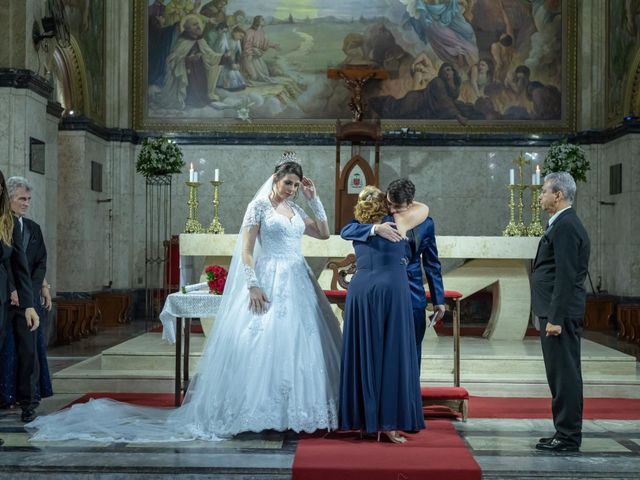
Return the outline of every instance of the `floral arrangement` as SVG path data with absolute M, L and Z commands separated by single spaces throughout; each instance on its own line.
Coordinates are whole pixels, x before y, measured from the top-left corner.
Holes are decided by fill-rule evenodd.
M 207 283 L 209 287 L 210 292 L 214 294 L 219 295 L 223 293 L 226 281 L 227 275 L 227 270 L 223 267 L 216 265 L 210 265 L 205 268 L 205 273 L 207 277 Z
M 157 138 L 146 138 L 143 142 L 136 164 L 136 171 L 146 177 L 179 173 L 184 166 L 183 155 L 179 146 L 172 140 L 166 137 L 161 137 Z
M 556 142 L 551 145 L 543 162 L 542 167 L 542 174 L 546 175 L 552 172 L 560 172 L 564 171 L 570 173 L 576 182 L 581 181 L 586 182 L 586 174 L 590 169 L 590 164 L 586 157 L 585 153 L 581 146 L 569 143 L 565 142 Z

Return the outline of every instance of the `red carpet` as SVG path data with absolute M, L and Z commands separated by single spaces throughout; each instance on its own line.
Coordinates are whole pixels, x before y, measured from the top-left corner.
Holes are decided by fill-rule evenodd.
M 551 411 L 551 401 L 549 397 L 544 398 L 524 397 L 481 397 L 471 396 L 468 405 L 468 414 L 470 418 L 526 418 L 530 419 L 545 418 L 552 418 Z M 618 398 L 584 398 L 583 419 L 607 419 L 640 420 L 640 399 Z
M 471 396 L 468 405 L 469 418 L 551 418 L 551 400 L 547 397 L 489 397 Z M 640 420 L 640 399 L 620 398 L 585 398 L 583 415 L 584 419 L 605 419 Z M 93 398 L 110 398 L 115 400 L 144 406 L 173 407 L 174 393 L 126 393 L 104 392 L 89 392 L 65 406 L 65 408 L 76 403 L 84 403 Z M 433 418 L 450 418 L 456 416 L 445 406 L 429 406 L 424 409 L 426 420 Z
M 481 470 L 450 421 L 446 420 L 427 421 L 427 429 L 415 435 L 409 435 L 407 443 L 398 445 L 387 442 L 378 442 L 374 439 L 360 439 L 358 432 L 333 432 L 324 437 L 319 434 L 301 436 L 294 459 L 292 476 L 293 480 L 391 480 L 421 478 L 451 480 L 468 480 L 481 478 Z

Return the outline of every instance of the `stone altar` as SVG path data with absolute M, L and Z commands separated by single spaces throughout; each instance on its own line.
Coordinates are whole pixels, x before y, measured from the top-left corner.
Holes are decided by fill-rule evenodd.
M 444 274 L 445 288 L 460 291 L 466 297 L 486 287 L 493 287 L 493 304 L 491 316 L 484 334 L 488 340 L 521 340 L 525 335 L 530 316 L 530 307 L 529 266 L 537 251 L 538 237 L 489 237 L 467 236 L 437 236 L 437 242 L 440 259 L 461 259 L 466 260 L 461 266 Z M 237 234 L 180 234 L 180 253 L 181 257 L 204 256 L 206 264 L 228 265 L 237 239 Z M 327 259 L 342 258 L 353 252 L 351 242 L 345 241 L 338 235 L 333 235 L 327 240 L 320 240 L 305 236 L 302 243 L 302 253 L 309 258 L 322 258 Z M 329 288 L 332 272 L 325 269 L 317 279 L 323 288 Z

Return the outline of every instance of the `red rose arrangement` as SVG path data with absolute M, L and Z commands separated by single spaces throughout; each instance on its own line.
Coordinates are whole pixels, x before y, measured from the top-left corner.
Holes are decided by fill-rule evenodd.
M 210 265 L 205 268 L 205 272 L 207 277 L 207 282 L 211 293 L 217 295 L 222 294 L 225 286 L 227 275 L 227 270 L 223 267 L 216 265 Z

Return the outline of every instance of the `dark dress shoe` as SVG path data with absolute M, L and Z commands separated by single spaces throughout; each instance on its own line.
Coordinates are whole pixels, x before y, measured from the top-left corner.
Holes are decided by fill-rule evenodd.
M 577 445 L 566 442 L 557 438 L 553 438 L 550 442 L 546 443 L 539 443 L 536 445 L 536 449 L 544 451 L 555 452 L 578 452 L 579 448 Z
M 36 416 L 35 410 L 31 409 L 26 409 L 22 410 L 21 418 L 22 422 L 28 423 L 34 420 L 35 420 Z
M 547 444 L 549 443 L 556 438 L 555 435 L 551 437 L 543 437 L 538 440 L 538 443 L 543 444 Z

